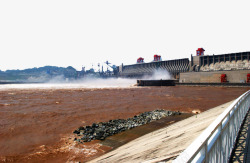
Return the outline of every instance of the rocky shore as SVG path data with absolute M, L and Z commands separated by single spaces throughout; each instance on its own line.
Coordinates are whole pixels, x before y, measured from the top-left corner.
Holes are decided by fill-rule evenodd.
M 92 140 L 103 140 L 107 137 L 121 132 L 127 130 L 131 129 L 135 127 L 143 125 L 153 121 L 158 120 L 162 118 L 168 116 L 178 115 L 182 114 L 180 112 L 161 110 L 153 110 L 155 111 L 145 112 L 140 114 L 133 117 L 134 118 L 123 119 L 119 119 L 111 120 L 108 122 L 93 123 L 92 126 L 80 127 L 72 133 L 77 134 L 77 138 L 75 138 L 75 141 L 82 143 L 83 142 L 89 142 Z

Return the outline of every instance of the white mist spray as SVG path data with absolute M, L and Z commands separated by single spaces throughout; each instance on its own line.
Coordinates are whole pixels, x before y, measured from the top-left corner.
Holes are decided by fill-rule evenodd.
M 7 89 L 61 89 L 82 88 L 123 88 L 130 87 L 136 85 L 136 80 L 138 79 L 122 78 L 102 78 L 88 77 L 84 77 L 84 78 L 71 81 L 66 81 L 64 77 L 62 76 L 57 76 L 53 78 L 52 78 L 49 82 L 40 84 L 12 84 L 0 85 L 0 90 Z M 146 80 L 166 80 L 173 79 L 173 78 L 168 71 L 164 70 L 157 70 L 150 76 L 145 76 L 141 79 Z M 43 81 L 40 79 L 46 79 L 46 76 L 41 75 L 43 76 L 35 78 L 31 78 L 27 81 L 32 82 L 36 82 Z
M 76 80 L 68 82 L 61 76 L 58 76 L 46 83 L 36 84 L 10 84 L 0 85 L 0 90 L 9 89 L 68 89 L 87 88 L 126 88 L 134 86 L 136 83 L 136 79 L 116 78 L 109 78 L 105 79 L 101 78 L 92 78 L 88 77 L 81 79 Z
M 144 76 L 143 79 L 146 80 L 162 80 L 160 79 L 164 80 L 168 80 L 173 79 L 173 78 L 170 73 L 166 70 L 162 70 L 163 69 L 159 70 L 155 70 L 152 75 L 153 76 Z

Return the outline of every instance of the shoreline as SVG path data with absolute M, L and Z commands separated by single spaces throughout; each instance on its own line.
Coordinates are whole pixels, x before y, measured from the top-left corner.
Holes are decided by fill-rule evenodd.
M 205 130 L 233 101 L 231 101 L 201 113 L 175 123 L 171 125 L 153 132 L 149 133 L 130 142 L 108 153 L 93 160 L 90 160 L 89 163 L 100 162 L 159 162 L 163 161 L 170 162 L 180 154 L 183 150 L 187 148 L 189 144 Z

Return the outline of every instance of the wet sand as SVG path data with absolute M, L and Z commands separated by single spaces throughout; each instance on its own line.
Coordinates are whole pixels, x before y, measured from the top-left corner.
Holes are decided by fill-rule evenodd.
M 90 125 L 95 122 L 107 121 L 111 119 L 126 119 L 140 113 L 157 109 L 161 109 L 185 112 L 190 113 L 195 110 L 195 112 L 204 111 L 230 101 L 236 98 L 248 90 L 250 88 L 208 87 L 195 87 L 177 86 L 173 87 L 146 87 L 140 88 L 86 89 L 82 88 L 76 89 L 25 89 L 21 90 L 17 89 L 1 90 L 0 95 L 0 161 L 5 162 L 55 162 L 78 161 L 84 161 L 89 160 L 101 155 L 112 148 L 95 141 L 81 145 L 76 144 L 73 140 L 74 136 L 72 133 L 77 127 L 81 126 Z

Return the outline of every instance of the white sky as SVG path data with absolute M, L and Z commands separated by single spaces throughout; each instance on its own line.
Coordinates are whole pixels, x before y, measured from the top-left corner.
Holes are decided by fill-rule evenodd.
M 221 54 L 235 52 L 250 51 L 250 0 L 244 0 L 233 1 L 227 0 L 154 0 L 69 0 L 0 0 L 0 70 L 13 69 L 23 69 L 48 65 L 65 67 L 70 66 L 80 70 L 82 65 L 90 68 L 92 64 L 97 65 L 98 62 L 102 63 L 107 60 L 113 64 L 120 65 L 121 63 L 128 64 L 134 64 L 138 57 L 143 57 L 147 63 L 153 60 L 153 55 L 157 54 L 161 55 L 163 60 L 177 59 L 182 58 L 190 58 L 190 54 L 194 54 L 197 48 L 202 47 L 206 50 L 204 54 Z

